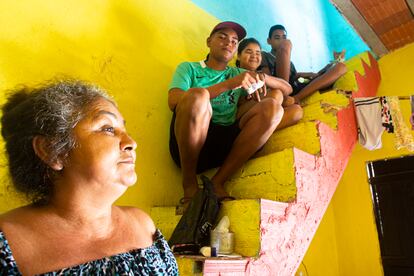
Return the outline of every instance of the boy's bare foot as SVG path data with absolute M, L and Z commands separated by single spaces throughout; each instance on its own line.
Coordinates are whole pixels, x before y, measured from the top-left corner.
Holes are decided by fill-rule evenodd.
M 182 198 L 190 198 L 190 199 L 195 195 L 198 190 L 198 185 L 198 184 L 191 187 L 185 188 L 184 191 L 184 197 Z
M 226 201 L 235 200 L 235 198 L 231 196 L 227 193 L 222 185 L 214 185 L 214 192 L 217 197 L 219 202 Z
M 218 199 L 219 198 L 229 197 L 229 194 L 227 193 L 222 185 L 218 185 L 214 184 L 214 192 Z

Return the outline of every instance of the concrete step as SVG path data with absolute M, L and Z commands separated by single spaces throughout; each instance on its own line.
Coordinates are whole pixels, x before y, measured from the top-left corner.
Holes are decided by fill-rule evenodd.
M 349 101 L 347 95 L 348 97 L 349 92 L 335 89 L 326 90 L 321 92 L 319 91 L 306 98 L 301 101 L 301 104 L 306 108 L 307 105 L 310 105 L 315 103 L 319 103 L 322 109 L 327 113 L 331 109 L 339 110 L 344 108 L 348 105 Z
M 336 130 L 338 125 L 337 116 L 337 112 L 349 106 L 350 100 L 345 94 L 340 91 L 334 89 L 334 90 L 325 91 L 324 93 L 317 92 L 302 101 L 301 104 L 303 107 L 304 114 L 302 119 L 300 122 L 318 121 L 326 124 L 332 128 Z
M 270 137 L 268 141 L 258 153 L 256 153 L 255 158 L 284 150 L 285 149 L 294 147 L 302 150 L 311 154 L 318 155 L 320 152 L 320 139 L 319 134 L 317 128 L 317 122 L 301 122 L 290 127 L 277 131 Z
M 282 202 L 288 202 L 293 201 L 296 197 L 295 163 L 294 156 L 294 152 L 293 147 L 282 151 L 269 154 L 268 155 L 256 158 L 250 160 L 225 183 L 225 189 L 230 195 L 238 199 L 258 199 L 262 198 Z M 210 171 L 207 175 L 212 175 L 214 171 Z
M 235 252 L 243 256 L 258 257 L 263 245 L 261 241 L 262 235 L 261 228 L 262 220 L 270 214 L 271 214 L 273 218 L 281 218 L 285 216 L 285 212 L 288 204 L 283 202 L 279 202 L 262 199 L 256 200 L 245 200 L 240 200 L 228 201 L 223 203 L 219 214 L 219 218 L 225 215 L 229 216 L 230 224 L 230 231 L 235 233 Z

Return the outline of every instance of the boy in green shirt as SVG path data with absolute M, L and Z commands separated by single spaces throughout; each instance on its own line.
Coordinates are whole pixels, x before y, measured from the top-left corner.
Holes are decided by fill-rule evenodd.
M 283 115 L 283 109 L 279 100 L 272 98 L 266 98 L 260 101 L 257 90 L 254 94 L 248 95 L 246 91 L 251 87 L 256 85 L 263 76 L 257 73 L 227 66 L 237 51 L 238 41 L 245 37 L 246 31 L 242 26 L 234 22 L 222 22 L 215 26 L 206 41 L 210 51 L 205 61 L 181 63 L 177 68 L 169 88 L 168 104 L 173 113 L 170 131 L 170 152 L 173 159 L 182 170 L 184 194 L 183 203 L 188 202 L 196 192 L 198 187 L 196 174 L 215 167 L 220 167 L 211 180 L 213 184 L 215 192 L 219 199 L 229 198 L 223 186 L 226 180 L 238 169 L 258 150 L 262 147 L 276 128 Z M 239 99 L 244 96 L 252 97 L 259 102 L 237 121 L 236 116 Z

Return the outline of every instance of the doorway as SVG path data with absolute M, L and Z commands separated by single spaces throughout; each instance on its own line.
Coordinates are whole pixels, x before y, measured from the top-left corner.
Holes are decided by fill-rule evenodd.
M 414 155 L 397 158 L 373 161 L 367 162 L 367 168 L 372 197 L 381 253 L 382 262 L 385 276 L 392 275 L 414 275 Z

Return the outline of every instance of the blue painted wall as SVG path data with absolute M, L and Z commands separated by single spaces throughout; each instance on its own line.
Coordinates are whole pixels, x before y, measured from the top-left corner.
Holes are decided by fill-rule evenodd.
M 332 4 L 327 0 L 321 0 L 324 13 L 325 24 L 328 28 L 327 41 L 331 49 L 346 49 L 347 53 L 347 58 L 354 56 L 364 51 L 370 50 L 366 44 L 356 32 L 353 28 L 344 18 Z
M 280 0 L 260 0 L 256 1 L 248 0 L 231 0 L 227 1 L 217 0 L 191 0 L 197 5 L 219 19 L 225 21 L 229 20 L 238 22 L 246 28 L 249 37 L 254 37 L 260 41 L 264 50 L 270 50 L 270 46 L 266 42 L 268 35 L 268 31 L 271 26 L 277 24 L 283 24 L 286 28 L 288 32 L 288 37 L 292 40 L 293 46 L 292 59 L 299 71 L 317 71 L 328 63 L 332 58 L 332 50 L 339 51 L 343 49 L 347 50 L 346 59 L 364 51 L 369 50 L 369 48 L 362 40 L 355 31 L 328 0 L 292 0 L 288 1 Z

